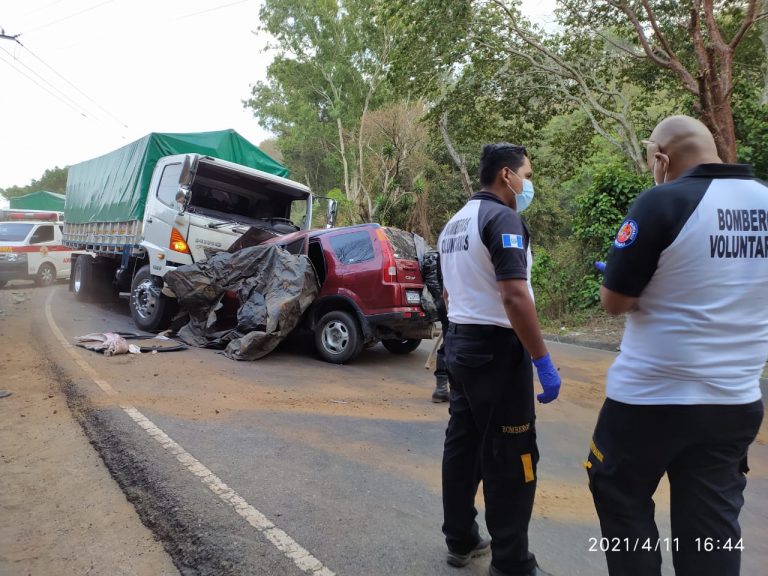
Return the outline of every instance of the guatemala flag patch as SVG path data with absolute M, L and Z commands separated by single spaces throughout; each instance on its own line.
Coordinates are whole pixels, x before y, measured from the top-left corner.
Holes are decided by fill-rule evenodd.
M 511 248 L 524 249 L 524 241 L 522 235 L 512 234 L 502 234 L 502 244 L 503 248 Z

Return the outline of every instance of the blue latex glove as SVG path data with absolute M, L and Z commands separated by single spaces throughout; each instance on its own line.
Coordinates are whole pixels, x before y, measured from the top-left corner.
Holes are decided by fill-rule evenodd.
M 595 268 L 602 273 L 604 273 L 606 267 L 606 263 L 602 261 L 595 261 L 594 264 Z
M 558 372 L 552 361 L 549 353 L 542 357 L 532 361 L 536 368 L 539 380 L 543 389 L 543 393 L 537 395 L 538 401 L 542 403 L 548 403 L 554 400 L 558 397 L 561 385 L 561 380 Z

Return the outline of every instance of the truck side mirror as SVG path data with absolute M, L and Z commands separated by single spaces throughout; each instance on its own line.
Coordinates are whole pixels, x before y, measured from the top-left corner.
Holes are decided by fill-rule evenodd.
M 333 199 L 328 199 L 328 203 L 326 215 L 326 228 L 334 228 L 338 209 L 338 202 Z
M 175 201 L 183 206 L 185 205 L 188 199 L 189 195 L 189 190 L 185 186 L 181 186 L 175 196 Z

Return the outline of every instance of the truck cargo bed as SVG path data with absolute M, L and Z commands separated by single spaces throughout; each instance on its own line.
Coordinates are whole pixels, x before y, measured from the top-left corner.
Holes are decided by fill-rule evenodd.
M 64 223 L 63 244 L 77 250 L 89 250 L 97 253 L 108 254 L 122 253 L 125 246 L 138 246 L 142 238 L 142 221 L 136 220 L 122 222 L 95 222 L 78 224 Z

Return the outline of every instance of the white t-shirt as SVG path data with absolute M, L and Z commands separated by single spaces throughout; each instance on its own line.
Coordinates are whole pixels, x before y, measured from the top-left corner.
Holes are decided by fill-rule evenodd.
M 527 279 L 531 296 L 530 279 L 531 258 L 528 231 L 516 211 L 508 207 L 494 194 L 482 191 L 474 195 L 447 223 L 438 240 L 441 269 L 445 288 L 449 295 L 448 308 L 448 318 L 452 323 L 493 325 L 512 328 L 503 305 L 497 282 L 506 279 Z
M 607 397 L 628 404 L 747 404 L 761 399 L 759 379 L 768 355 L 768 187 L 753 178 L 750 167 L 738 165 L 711 164 L 698 166 L 672 182 L 646 190 L 636 200 L 617 235 L 605 272 L 604 286 L 622 294 L 639 297 L 637 310 L 628 314 L 620 354 L 607 374 Z

